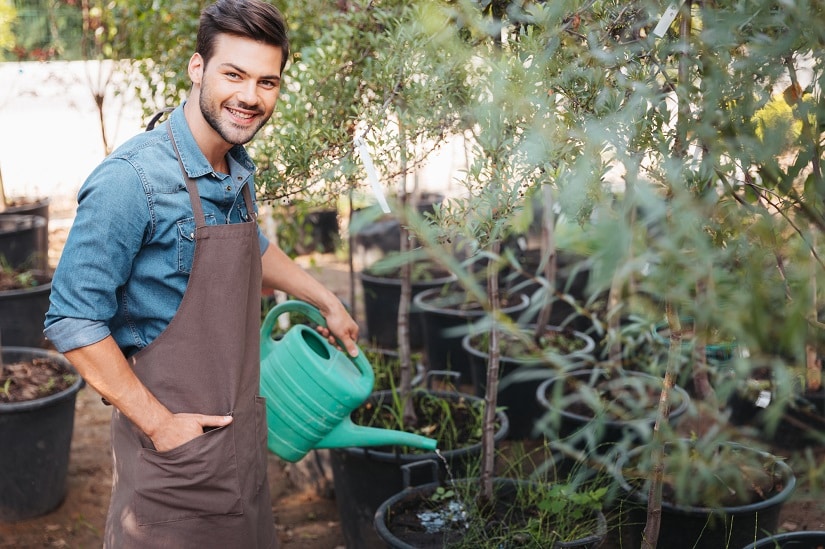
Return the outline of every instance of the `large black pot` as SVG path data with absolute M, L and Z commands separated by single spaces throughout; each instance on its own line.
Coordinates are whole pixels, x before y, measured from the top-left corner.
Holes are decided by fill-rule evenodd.
M 591 301 L 591 291 L 589 287 L 591 262 L 587 257 L 564 251 L 557 252 L 557 268 L 555 285 L 556 293 L 566 295 L 565 300 L 556 295 L 548 295 L 547 287 L 538 282 L 544 278 L 541 249 L 528 249 L 516 252 L 520 268 L 523 272 L 507 270 L 503 272 L 503 286 L 509 291 L 523 293 L 531 299 L 531 306 L 524 320 L 527 324 L 536 322 L 539 310 L 549 299 L 553 302 L 549 324 L 560 326 L 585 332 L 592 328 L 592 321 L 579 313 L 567 299 L 573 300 L 580 305 L 584 305 Z
M 611 372 L 600 368 L 584 369 L 561 372 L 545 380 L 537 389 L 534 397 L 545 411 L 545 416 L 537 423 L 553 446 L 576 450 L 594 458 L 604 458 L 628 448 L 647 442 L 651 436 L 656 417 L 661 379 L 645 373 L 630 371 Z M 596 401 L 597 386 L 607 380 L 628 397 L 621 402 L 633 417 L 619 418 L 604 411 L 592 411 L 590 406 L 578 407 L 581 403 Z M 671 410 L 668 418 L 670 422 L 675 422 L 689 409 L 690 399 L 686 391 L 678 386 L 673 386 L 671 393 Z M 569 392 L 564 385 L 572 381 L 577 384 L 580 392 Z M 573 465 L 562 460 L 559 464 L 562 468 Z M 588 398 L 581 398 L 584 390 L 591 394 Z M 607 406 L 611 406 L 617 403 L 608 398 Z
M 471 331 L 473 323 L 483 319 L 487 313 L 480 307 L 463 307 L 467 295 L 461 290 L 445 293 L 439 288 L 433 288 L 417 294 L 413 300 L 415 306 L 420 312 L 424 330 L 425 350 L 429 370 L 450 371 L 459 373 L 464 381 L 476 386 L 475 371 L 470 365 L 469 358 L 462 345 L 462 338 Z M 512 296 L 513 304 L 501 308 L 501 313 L 514 317 L 526 309 L 529 304 L 529 299 L 526 295 L 516 294 Z
M 548 355 L 542 355 L 540 359 L 510 356 L 502 352 L 499 365 L 500 381 L 496 404 L 506 410 L 510 424 L 509 439 L 528 439 L 540 436 L 534 429 L 536 421 L 543 415 L 545 410 L 538 402 L 535 396 L 538 386 L 548 378 L 557 375 L 561 369 L 579 366 L 592 362 L 595 343 L 591 337 L 581 332 L 571 331 L 566 334 L 582 342 L 582 348 L 572 353 L 558 353 L 558 361 Z M 468 355 L 475 382 L 475 395 L 482 396 L 486 393 L 486 370 L 488 366 L 489 354 L 486 349 L 481 349 L 478 335 L 468 334 L 462 339 L 462 347 Z M 548 331 L 560 331 L 557 326 L 546 326 Z M 527 327 L 523 329 L 527 336 L 531 334 L 533 327 Z
M 79 375 L 73 385 L 59 393 L 29 401 L 13 403 L 0 403 L 0 497 L 0 521 L 18 521 L 42 515 L 56 508 L 65 497 L 69 454 L 73 430 L 76 396 L 83 383 Z M 68 371 L 73 371 L 67 360 L 60 354 L 46 350 L 15 347 L 3 347 L 3 360 L 8 363 L 30 360 L 34 358 L 46 358 L 63 364 Z
M 746 546 L 741 549 L 822 549 L 825 545 L 825 531 L 798 531 L 796 532 L 788 532 L 767 537 L 759 540 Z
M 405 488 L 382 503 L 376 512 L 374 522 L 376 531 L 387 547 L 395 549 L 410 549 L 435 548 L 443 546 L 438 537 L 426 532 L 426 528 L 422 528 L 425 532 L 415 531 L 419 528 L 404 526 L 405 532 L 395 531 L 390 528 L 394 511 L 400 507 L 413 505 L 415 509 L 420 505 L 421 512 L 424 513 L 432 508 L 431 499 L 442 483 L 434 482 L 425 485 Z M 596 511 L 593 515 L 595 531 L 591 534 L 581 538 L 567 541 L 556 541 L 547 549 L 588 549 L 598 547 L 606 536 L 607 530 L 606 520 L 602 512 Z M 493 478 L 493 485 L 496 498 L 511 500 L 520 488 L 527 490 L 531 489 L 530 481 L 507 478 Z M 472 492 L 471 488 L 479 483 L 479 478 L 465 478 L 448 483 L 447 488 L 456 487 L 457 491 L 467 493 Z M 523 541 L 514 541 L 514 546 L 521 546 Z
M 24 288 L 0 291 L 0 344 L 21 347 L 44 347 L 46 343 L 43 333 L 43 322 L 49 307 L 49 297 L 51 289 L 51 277 L 49 273 L 44 271 L 31 271 L 32 285 Z
M 382 349 L 398 349 L 397 327 L 398 313 L 401 295 L 401 278 L 375 275 L 367 272 L 361 272 L 359 276 L 362 284 L 365 310 L 367 333 L 367 339 L 374 345 Z M 412 301 L 408 325 L 409 331 L 410 347 L 414 350 L 424 349 L 424 338 L 421 318 L 421 314 Z M 443 273 L 428 279 L 422 280 L 413 280 L 411 288 L 411 297 L 431 288 L 440 288 L 455 279 L 453 275 Z
M 784 461 L 776 460 L 767 453 L 735 443 L 727 443 L 730 447 L 751 457 L 760 456 L 774 465 L 781 482 L 781 488 L 761 501 L 739 505 L 733 504 L 717 507 L 698 505 L 676 504 L 666 499 L 662 501 L 660 531 L 657 546 L 671 549 L 692 549 L 696 547 L 721 548 L 740 548 L 762 537 L 776 532 L 782 506 L 795 490 L 796 478 L 792 470 Z M 633 483 L 625 477 L 624 472 L 628 463 L 633 463 L 646 448 L 640 447 L 619 458 L 616 469 L 619 481 L 628 503 L 627 527 L 622 530 L 623 536 L 622 543 L 632 547 L 639 547 L 647 515 L 648 488 L 643 482 Z M 649 470 L 650 464 L 636 465 L 631 466 L 631 470 Z M 681 441 L 687 445 L 691 441 Z
M 352 448 L 334 449 L 330 451 L 337 505 L 346 544 L 349 549 L 365 549 L 385 546 L 376 534 L 373 523 L 375 513 L 381 503 L 405 487 L 401 469 L 403 465 L 425 460 L 436 460 L 440 465 L 438 474 L 442 479 L 448 476 L 467 476 L 471 469 L 478 466 L 481 453 L 481 444 L 477 443 L 466 447 L 440 451 L 440 455 L 432 453 L 405 454 L 393 449 L 371 448 Z M 494 438 L 497 443 L 505 437 L 509 426 L 506 414 L 499 412 L 498 417 L 500 426 Z M 464 399 L 479 402 L 478 397 L 457 393 L 430 391 L 435 395 L 450 400 Z M 394 396 L 389 390 L 373 393 L 365 405 L 374 405 Z M 421 479 L 413 479 L 413 484 L 421 484 Z
M 48 264 L 48 245 L 43 240 L 43 235 L 47 222 L 43 217 L 28 215 L 0 215 L 0 258 L 4 267 L 15 269 L 45 269 Z
M 353 253 L 361 259 L 362 265 L 369 267 L 388 254 L 400 251 L 401 235 L 401 222 L 395 217 L 378 214 L 378 206 L 374 205 L 363 209 L 354 211 L 351 218 L 350 229 L 353 240 Z M 440 204 L 444 199 L 444 195 L 437 193 L 422 193 L 417 204 L 417 211 L 422 214 L 432 212 L 435 205 Z
M 37 248 L 42 253 L 38 256 L 39 262 L 31 265 L 32 268 L 44 269 L 48 269 L 48 260 L 49 238 L 48 230 L 49 226 L 49 212 L 50 198 L 45 197 L 31 200 L 18 200 L 7 206 L 3 212 L 0 212 L 0 216 L 37 216 L 44 219 L 43 224 L 37 223 L 38 240 Z

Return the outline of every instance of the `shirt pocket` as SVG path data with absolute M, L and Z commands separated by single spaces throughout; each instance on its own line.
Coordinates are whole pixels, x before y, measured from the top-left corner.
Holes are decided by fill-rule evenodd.
M 159 452 L 146 448 L 141 449 L 136 469 L 135 504 L 135 514 L 139 526 L 184 520 L 207 516 L 243 514 L 233 424 L 225 426 L 208 432 L 168 452 Z
M 178 241 L 178 271 L 187 274 L 191 273 L 195 250 L 195 222 L 194 217 L 178 220 L 176 223 L 178 231 L 177 237 Z M 205 214 L 205 220 L 207 225 L 216 225 L 217 221 L 214 214 Z

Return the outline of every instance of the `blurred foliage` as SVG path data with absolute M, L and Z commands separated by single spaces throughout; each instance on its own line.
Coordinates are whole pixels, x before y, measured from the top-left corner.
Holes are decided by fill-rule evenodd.
M 12 32 L 12 26 L 17 16 L 16 10 L 11 0 L 0 0 L 0 53 L 13 47 L 14 43 L 14 36 Z

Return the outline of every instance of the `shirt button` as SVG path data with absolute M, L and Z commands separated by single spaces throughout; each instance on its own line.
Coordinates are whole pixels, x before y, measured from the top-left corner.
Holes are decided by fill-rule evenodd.
M 232 188 L 231 185 L 227 185 L 226 187 L 226 191 L 229 192 L 233 189 Z
M 237 180 L 240 181 L 242 181 L 242 177 L 241 176 L 237 176 Z

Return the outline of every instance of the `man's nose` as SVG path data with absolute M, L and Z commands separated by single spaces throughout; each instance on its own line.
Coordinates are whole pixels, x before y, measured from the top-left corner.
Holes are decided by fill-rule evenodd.
M 252 106 L 256 105 L 258 101 L 257 86 L 256 82 L 251 81 L 243 83 L 237 93 L 238 100 L 248 106 Z

